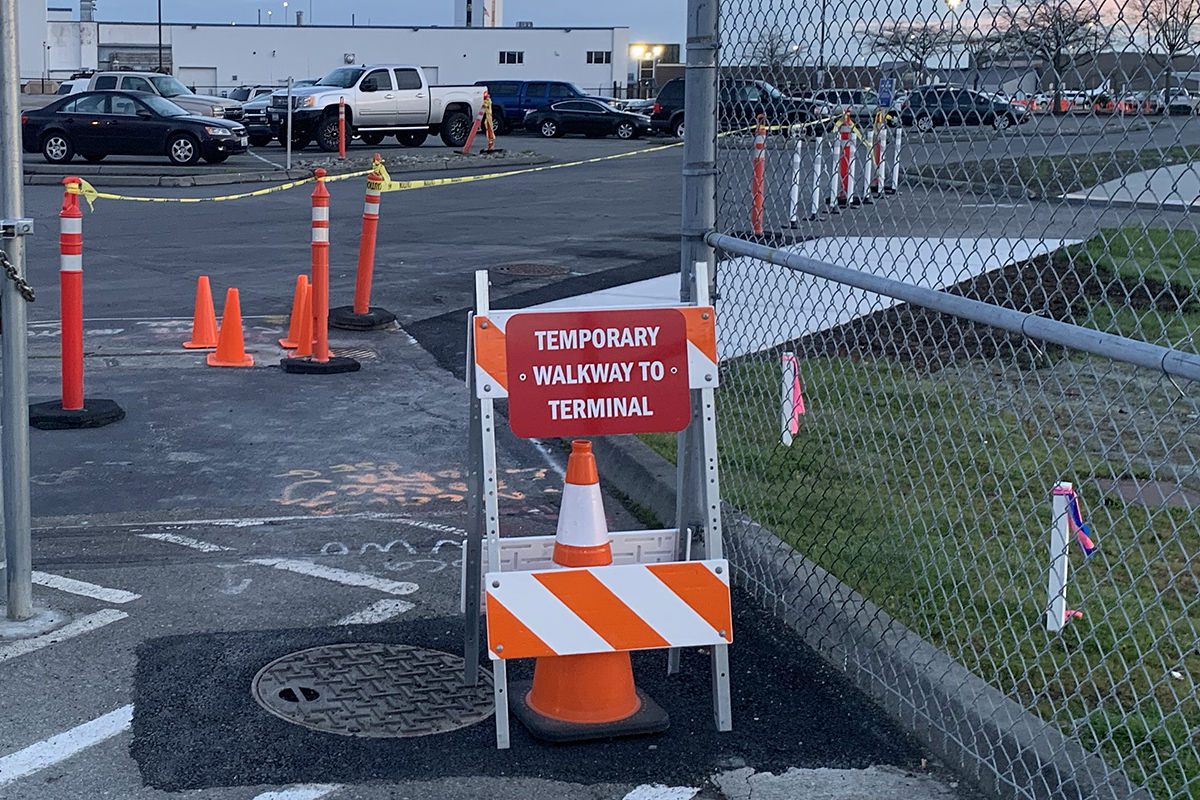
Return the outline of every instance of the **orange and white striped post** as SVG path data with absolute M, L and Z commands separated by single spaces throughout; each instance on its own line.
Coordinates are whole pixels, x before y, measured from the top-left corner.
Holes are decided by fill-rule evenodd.
M 888 135 L 886 111 L 877 113 L 876 132 L 872 157 L 873 173 L 871 188 L 871 193 L 877 197 L 883 195 L 884 174 L 885 167 L 884 156 L 886 151 Z
M 63 179 L 64 195 L 60 216 L 60 233 L 61 399 L 30 405 L 29 424 L 38 429 L 71 429 L 100 427 L 125 418 L 125 412 L 112 400 L 84 397 L 84 378 L 82 267 L 82 215 L 78 200 L 82 183 L 79 177 L 71 176 Z
M 478 133 L 485 120 L 485 116 L 490 120 L 490 106 L 491 104 L 489 92 L 485 89 L 483 95 L 483 100 L 479 111 L 477 114 L 462 150 L 462 154 L 469 154 L 475 137 Z M 491 149 L 494 138 L 489 127 L 489 150 Z
M 753 233 L 757 235 L 762 234 L 764 229 L 765 175 L 765 150 L 767 129 L 765 115 L 758 114 L 754 140 L 752 185 L 751 228 Z
M 338 119 L 339 159 L 343 161 L 346 157 L 346 127 L 345 104 L 345 97 L 339 97 Z
M 286 373 L 327 374 L 356 371 L 361 367 L 355 359 L 344 357 L 333 357 L 329 345 L 328 334 L 330 310 L 329 305 L 329 251 L 330 247 L 329 226 L 330 196 L 325 186 L 326 170 L 318 168 L 314 172 L 316 186 L 312 194 L 311 239 L 311 266 L 312 278 L 309 293 L 311 304 L 313 350 L 311 358 L 303 358 L 299 347 L 296 356 L 282 359 L 281 365 Z M 307 338 L 301 326 L 301 339 Z
M 852 143 L 852 126 L 849 109 L 846 109 L 839 131 L 840 151 L 838 174 L 839 178 L 838 191 L 838 205 L 845 207 L 849 204 L 852 191 L 851 185 Z
M 331 308 L 329 314 L 329 325 L 335 328 L 362 331 L 382 329 L 392 324 L 396 318 L 390 311 L 370 306 L 380 210 L 381 195 L 383 191 L 384 171 L 380 155 L 375 153 L 372 171 L 367 175 L 367 180 L 353 305 Z
M 60 218 L 60 273 L 62 410 L 81 411 L 84 407 L 83 372 L 82 252 L 82 215 L 79 205 L 78 189 L 80 182 L 79 177 L 68 177 L 63 180 L 65 189 Z
M 319 362 L 328 362 L 330 358 L 328 338 L 329 288 L 329 195 L 325 185 L 325 170 L 319 168 L 315 170 L 316 186 L 312 195 L 312 218 L 311 260 L 313 295 L 313 310 L 315 318 L 315 336 L 314 359 Z

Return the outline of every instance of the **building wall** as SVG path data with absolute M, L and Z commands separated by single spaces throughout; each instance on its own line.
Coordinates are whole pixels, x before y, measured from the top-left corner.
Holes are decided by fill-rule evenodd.
M 17 30 L 19 66 L 20 76 L 22 80 L 42 77 L 44 60 L 43 42 L 48 41 L 47 32 L 47 5 L 45 0 L 18 0 Z
M 448 84 L 500 78 L 569 80 L 588 90 L 611 89 L 614 82 L 624 85 L 628 64 L 628 28 L 584 28 L 564 29 L 269 26 L 245 25 L 166 25 L 163 37 L 173 69 L 216 67 L 219 87 L 247 84 L 276 84 L 294 78 L 318 77 L 346 63 L 399 62 L 437 68 L 437 81 Z M 157 29 L 153 23 L 98 23 L 97 47 L 87 50 L 75 42 L 87 23 L 50 22 L 55 36 L 65 42 L 60 53 L 74 53 L 71 64 L 55 61 L 60 73 L 81 68 L 108 68 L 107 57 L 116 51 L 126 54 L 121 63 L 134 68 L 130 56 L 138 53 L 157 64 Z M 612 64 L 587 64 L 587 52 L 595 50 L 611 50 Z M 500 64 L 500 51 L 523 52 L 522 64 Z
M 504 27 L 503 0 L 454 0 L 454 26 L 459 27 L 467 27 L 468 6 L 471 6 L 471 27 Z M 491 18 L 494 10 L 495 19 Z

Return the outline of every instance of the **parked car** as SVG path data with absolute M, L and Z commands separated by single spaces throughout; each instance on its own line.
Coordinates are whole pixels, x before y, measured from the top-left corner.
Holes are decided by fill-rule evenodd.
M 67 79 L 61 83 L 55 93 L 55 95 L 66 95 L 81 92 L 87 90 L 90 80 L 86 78 Z
M 231 99 L 237 100 L 243 103 L 265 94 L 268 95 L 274 92 L 278 87 L 276 86 L 263 86 L 242 86 L 229 91 L 228 96 Z
M 721 82 L 718 94 L 718 127 L 724 131 L 747 128 L 755 124 L 760 113 L 769 124 L 782 132 L 793 126 L 831 117 L 833 110 L 829 105 L 820 101 L 806 98 L 789 97 L 767 82 L 755 80 L 728 79 Z M 684 135 L 685 121 L 684 99 L 685 91 L 685 78 L 680 77 L 667 82 L 660 91 L 650 115 L 651 123 L 654 129 L 680 138 Z
M 1142 92 L 1126 93 L 1117 100 L 1116 109 L 1119 113 L 1129 115 L 1134 114 L 1151 115 L 1162 114 L 1167 109 L 1159 93 Z
M 118 90 L 146 92 L 164 97 L 192 114 L 240 121 L 243 115 L 242 103 L 235 100 L 194 93 L 173 76 L 150 72 L 107 71 L 94 73 L 89 79 L 88 90 Z
M 1186 89 L 1178 87 L 1170 90 L 1169 97 L 1165 89 L 1157 93 L 1158 99 L 1164 106 L 1168 114 L 1189 116 L 1195 114 L 1200 106 L 1200 95 L 1195 94 Z
M 473 119 L 482 107 L 483 88 L 479 86 L 432 86 L 427 84 L 423 71 L 415 66 L 395 64 L 338 67 L 312 86 L 293 90 L 292 109 L 293 147 L 302 147 L 314 139 L 323 151 L 337 151 L 339 102 L 344 98 L 348 136 L 358 135 L 367 145 L 379 144 L 387 134 L 393 134 L 401 144 L 414 147 L 422 145 L 430 133 L 439 134 L 448 147 L 462 147 L 469 134 Z M 279 90 L 272 94 L 268 117 L 273 134 L 282 142 L 287 134 L 287 93 Z
M 277 91 L 277 87 L 272 87 L 270 93 L 259 94 L 252 99 L 245 102 L 243 106 L 244 112 L 243 123 L 246 127 L 250 145 L 260 147 L 268 145 L 274 138 L 267 115 L 267 111 L 271 104 L 271 94 Z M 294 89 L 314 85 L 318 79 L 295 80 L 292 85 Z M 286 97 L 286 88 L 283 92 Z
M 911 92 L 901 113 L 902 124 L 915 127 L 920 131 L 926 132 L 940 126 L 992 125 L 998 131 L 1027 122 L 1031 119 L 1029 108 L 1002 100 L 993 95 L 973 90 L 945 86 L 918 87 Z
M 26 152 L 41 152 L 47 162 L 57 164 L 68 163 L 77 153 L 88 161 L 97 162 L 109 155 L 142 155 L 165 156 L 175 165 L 193 165 L 202 158 L 212 163 L 224 162 L 231 154 L 246 152 L 248 142 L 245 128 L 240 124 L 217 118 L 196 116 L 172 102 L 155 94 L 108 90 L 85 92 L 66 96 L 40 109 L 22 114 L 22 145 Z
M 516 80 L 482 80 L 476 82 L 476 86 L 486 87 L 492 103 L 494 128 L 497 134 L 502 134 L 522 126 L 528 112 L 560 100 L 575 99 L 593 99 L 609 105 L 616 104 L 612 98 L 588 95 L 572 83 L 561 81 L 539 80 L 526 81 Z
M 879 95 L 872 89 L 826 89 L 814 92 L 809 96 L 812 100 L 830 106 L 836 116 L 849 108 L 852 119 L 859 124 L 872 124 L 879 109 Z M 898 125 L 898 117 L 890 110 L 887 116 L 889 124 Z
M 605 103 L 585 98 L 558 101 L 528 112 L 524 121 L 525 130 L 538 133 L 547 138 L 559 137 L 569 133 L 579 133 L 591 137 L 614 135 L 621 139 L 632 139 L 651 131 L 650 118 L 644 115 L 620 111 Z

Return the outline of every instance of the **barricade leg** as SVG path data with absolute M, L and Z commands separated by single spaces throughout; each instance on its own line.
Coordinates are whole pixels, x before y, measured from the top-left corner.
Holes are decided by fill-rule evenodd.
M 382 177 L 375 172 L 368 174 L 358 259 L 354 302 L 352 306 L 340 306 L 329 310 L 329 325 L 333 328 L 362 331 L 383 329 L 395 322 L 396 316 L 384 308 L 371 308 L 370 303 L 382 187 Z M 380 155 L 375 153 L 375 164 L 381 164 Z
M 1071 483 L 1059 482 L 1054 488 L 1052 496 L 1052 517 L 1049 554 L 1050 562 L 1046 619 L 1046 629 L 1052 632 L 1062 631 L 1067 619 L 1066 591 L 1068 582 L 1070 526 L 1068 504 L 1073 487 Z
M 281 366 L 285 372 L 297 374 L 332 374 L 359 371 L 361 364 L 353 358 L 333 356 L 328 344 L 329 298 L 329 195 L 325 185 L 325 170 L 318 168 L 315 172 L 317 183 L 312 196 L 312 276 L 311 293 L 315 343 L 313 356 L 309 358 L 292 357 L 281 359 Z
M 33 404 L 30 408 L 30 425 L 41 430 L 75 429 L 100 427 L 123 419 L 125 414 L 119 405 L 108 399 L 84 398 L 84 375 L 82 269 L 82 215 L 79 205 L 80 178 L 68 177 L 63 180 L 65 189 L 60 218 L 61 368 L 61 399 Z

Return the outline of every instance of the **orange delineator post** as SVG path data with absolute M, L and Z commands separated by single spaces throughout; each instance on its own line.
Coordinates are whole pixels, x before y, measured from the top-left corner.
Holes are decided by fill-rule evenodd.
M 344 97 L 339 98 L 338 121 L 339 153 L 339 159 L 343 161 L 346 157 L 346 130 L 345 101 Z
M 483 95 L 483 101 L 461 152 L 464 154 L 469 154 L 473 141 L 485 119 L 485 113 L 490 107 L 490 97 L 486 89 Z M 491 142 L 494 141 L 494 136 L 490 134 L 489 128 L 489 149 L 491 149 Z
M 364 315 L 369 312 L 381 196 L 381 176 L 373 171 L 367 177 L 367 185 L 364 206 L 353 309 L 354 314 Z M 375 153 L 375 163 L 380 164 L 380 155 Z
M 765 115 L 758 114 L 754 140 L 752 186 L 751 229 L 754 234 L 762 234 L 764 229 L 765 175 L 765 152 L 766 128 Z
M 329 290 L 329 194 L 325 186 L 325 170 L 319 168 L 315 170 L 316 184 L 312 197 L 312 294 L 315 339 L 314 357 L 317 362 L 327 362 L 330 358 L 328 338 Z
M 82 214 L 79 207 L 78 192 L 81 180 L 77 177 L 67 177 L 62 180 L 65 188 L 60 218 L 61 370 L 62 409 L 79 411 L 84 409 L 83 372 L 82 252 Z
M 847 108 L 840 130 L 840 139 L 841 151 L 839 161 L 839 180 L 838 203 L 843 206 L 848 205 L 851 191 L 850 182 L 850 176 L 852 152 L 852 143 L 851 139 L 852 127 L 849 110 Z

